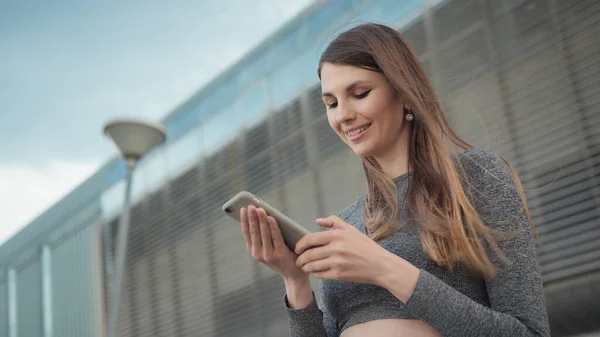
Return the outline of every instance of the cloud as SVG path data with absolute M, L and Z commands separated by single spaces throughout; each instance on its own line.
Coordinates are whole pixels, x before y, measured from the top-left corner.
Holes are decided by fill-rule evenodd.
M 84 161 L 53 160 L 42 166 L 33 166 L 20 163 L 0 163 L 0 212 L 2 220 L 0 227 L 0 245 L 6 241 L 26 224 L 31 221 L 82 182 L 99 168 L 101 161 Z

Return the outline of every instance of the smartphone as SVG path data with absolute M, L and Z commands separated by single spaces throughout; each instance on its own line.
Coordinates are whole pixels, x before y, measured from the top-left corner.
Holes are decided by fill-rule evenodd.
M 234 219 L 239 223 L 241 222 L 240 215 L 240 209 L 247 206 L 252 205 L 258 208 L 262 208 L 266 211 L 267 215 L 271 216 L 276 219 L 285 242 L 289 249 L 293 252 L 297 243 L 301 238 L 310 233 L 311 232 L 294 221 L 275 208 L 251 193 L 247 191 L 241 191 L 225 203 L 222 207 L 223 212 Z

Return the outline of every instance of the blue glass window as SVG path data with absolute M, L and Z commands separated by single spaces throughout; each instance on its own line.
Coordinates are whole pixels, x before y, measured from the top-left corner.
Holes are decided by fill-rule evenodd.
M 405 0 L 401 1 L 393 0 L 378 0 L 358 11 L 360 12 L 356 19 L 361 23 L 368 22 L 374 22 L 393 26 L 397 26 L 400 22 L 403 19 L 419 10 L 422 2 L 421 0 Z
M 296 55 L 304 40 L 304 34 L 306 29 L 306 25 L 302 25 L 300 29 L 294 29 L 288 32 L 278 39 L 270 48 L 271 50 L 268 54 L 267 63 L 269 67 L 275 67 L 283 62 Z
M 202 141 L 202 128 L 196 127 L 189 132 L 166 146 L 165 154 L 166 170 L 171 178 L 177 177 L 180 173 L 200 158 L 204 150 L 204 147 Z
M 142 197 L 146 191 L 146 186 L 147 188 L 145 173 L 143 167 L 139 166 L 137 169 L 133 171 L 132 183 L 131 190 L 131 200 L 133 204 Z
M 103 217 L 106 218 L 110 217 L 121 210 L 124 202 L 125 180 L 121 179 L 103 192 L 100 199 L 102 210 Z
M 175 116 L 168 118 L 164 122 L 167 130 L 167 134 L 169 138 L 176 138 L 185 133 L 198 124 L 200 116 L 201 102 L 197 102 L 194 104 L 190 104 L 184 109 L 186 110 L 180 112 Z
M 240 119 L 236 112 L 236 104 L 232 104 L 224 110 L 219 112 L 204 122 L 203 127 L 203 147 L 205 150 L 207 155 L 218 149 L 236 136 L 240 128 L 241 124 Z
M 306 35 L 307 39 L 311 41 L 315 38 L 324 33 L 331 24 L 334 23 L 352 9 L 352 6 L 345 0 L 332 0 L 314 13 L 308 20 Z M 325 35 L 331 35 L 330 33 Z
M 237 114 L 240 125 L 247 125 L 261 118 L 267 108 L 267 99 L 265 87 L 265 82 L 261 81 L 242 94 L 242 95 L 237 102 Z
M 318 81 L 317 68 L 320 48 L 320 44 L 314 44 L 311 48 L 307 50 L 302 54 L 294 59 L 269 77 L 268 82 L 269 95 L 271 99 L 272 107 L 277 109 L 298 95 L 301 88 L 306 87 Z
M 216 89 L 212 89 L 206 97 L 200 98 L 204 101 L 201 110 L 200 118 L 203 120 L 211 116 L 217 112 L 217 111 L 222 109 L 226 102 L 233 101 L 237 95 L 237 86 L 235 82 L 229 79 L 222 81 Z
M 165 150 L 162 146 L 149 153 L 146 157 L 142 159 L 143 165 L 141 168 L 144 172 L 145 177 L 147 186 L 146 187 L 147 191 L 152 191 L 159 187 L 165 180 L 167 176 L 167 170 L 165 156 Z

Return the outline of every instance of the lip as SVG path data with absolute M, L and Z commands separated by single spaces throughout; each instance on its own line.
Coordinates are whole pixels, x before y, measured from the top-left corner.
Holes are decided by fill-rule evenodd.
M 358 129 L 359 129 L 366 126 L 370 125 L 370 123 L 366 123 L 361 125 L 359 125 L 342 131 L 345 133 Z
M 345 132 L 347 138 L 352 142 L 357 142 L 362 138 L 363 138 L 370 128 L 370 123 L 368 123 L 352 128 L 351 128 L 346 131 Z M 358 134 L 354 136 L 348 136 L 346 132 L 349 132 L 353 130 L 359 129 L 366 126 L 369 126 L 367 129 Z

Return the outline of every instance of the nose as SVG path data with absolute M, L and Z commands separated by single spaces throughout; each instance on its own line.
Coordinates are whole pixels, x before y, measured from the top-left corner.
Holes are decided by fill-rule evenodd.
M 337 122 L 341 124 L 348 122 L 356 118 L 356 113 L 352 106 L 348 104 L 344 104 L 338 103 L 338 106 L 335 117 Z

